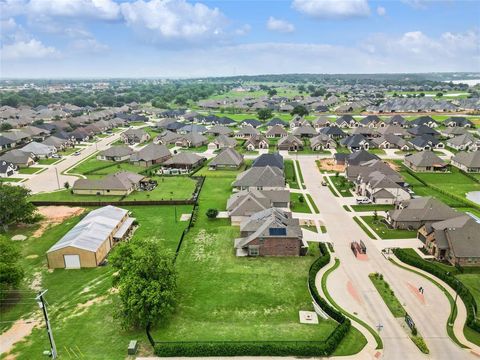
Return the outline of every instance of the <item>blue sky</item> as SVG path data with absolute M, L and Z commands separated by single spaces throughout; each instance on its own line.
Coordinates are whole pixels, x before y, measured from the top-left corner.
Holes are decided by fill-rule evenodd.
M 480 1 L 466 1 L 393 0 L 385 1 L 353 0 L 293 0 L 275 1 L 234 0 L 212 1 L 170 0 L 0 0 L 1 31 L 0 35 L 1 51 L 1 77 L 182 77 L 274 73 L 365 73 L 388 72 L 475 71 L 480 71 Z

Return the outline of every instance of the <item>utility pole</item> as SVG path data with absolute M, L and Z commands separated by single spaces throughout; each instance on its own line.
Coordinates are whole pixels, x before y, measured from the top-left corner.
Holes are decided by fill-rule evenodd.
M 55 169 L 56 177 L 57 181 L 58 189 L 61 189 L 60 184 L 58 172 L 58 169 L 55 165 Z
M 40 292 L 36 298 L 38 304 L 41 309 L 42 309 L 44 317 L 45 318 L 47 331 L 51 347 L 50 352 L 52 359 L 56 359 L 57 357 L 57 352 L 50 323 L 48 316 L 45 299 L 44 298 L 44 294 L 49 290 L 45 290 Z

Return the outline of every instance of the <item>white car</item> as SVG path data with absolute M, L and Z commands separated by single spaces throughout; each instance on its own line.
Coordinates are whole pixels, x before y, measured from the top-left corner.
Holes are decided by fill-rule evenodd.
M 370 204 L 371 202 L 371 200 L 365 197 L 363 198 L 357 198 L 356 200 L 357 204 Z

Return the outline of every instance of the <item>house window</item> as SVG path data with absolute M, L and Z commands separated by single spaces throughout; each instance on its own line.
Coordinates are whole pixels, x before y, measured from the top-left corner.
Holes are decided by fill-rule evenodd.
M 258 246 L 250 246 L 248 250 L 249 256 L 259 256 L 259 250 Z

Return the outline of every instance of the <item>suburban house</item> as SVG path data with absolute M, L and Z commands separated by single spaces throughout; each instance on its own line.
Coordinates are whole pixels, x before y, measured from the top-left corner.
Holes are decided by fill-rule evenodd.
M 320 134 L 310 139 L 310 146 L 312 150 L 319 151 L 326 149 L 332 149 L 336 148 L 337 145 L 335 141 L 327 135 L 323 134 Z
M 442 123 L 446 126 L 451 127 L 457 127 L 472 128 L 475 126 L 474 125 L 471 121 L 464 117 L 449 117 Z
M 385 121 L 386 124 L 391 125 L 400 125 L 398 126 L 406 127 L 407 124 L 408 126 L 408 123 L 403 116 L 399 115 L 393 115 L 392 117 Z
M 146 142 L 150 140 L 150 136 L 145 130 L 141 129 L 128 129 L 120 135 L 121 139 L 126 143 L 124 144 L 131 144 L 142 143 Z
M 47 264 L 50 269 L 61 268 L 70 269 L 89 268 L 98 266 L 102 264 L 115 243 L 125 239 L 130 235 L 135 219 L 130 217 L 127 210 L 112 206 L 108 206 L 93 210 L 47 251 Z
M 313 125 L 315 129 L 319 129 L 330 126 L 331 124 L 330 120 L 326 117 L 325 116 L 321 116 L 319 117 L 313 121 Z
M 281 190 L 285 188 L 285 181 L 282 169 L 274 166 L 263 166 L 259 167 L 252 167 L 237 175 L 236 179 L 231 186 L 240 190 L 252 189 L 265 190 Z
M 22 151 L 26 153 L 33 154 L 35 157 L 40 158 L 49 158 L 58 151 L 57 150 L 54 146 L 51 146 L 36 142 L 31 142 L 26 145 L 20 149 Z
M 166 130 L 156 137 L 153 142 L 157 144 L 165 144 L 163 145 L 175 144 L 176 141 L 182 137 L 182 135 L 180 135 L 174 132 L 167 130 Z
M 338 118 L 337 119 L 334 124 L 338 127 L 343 128 L 353 128 L 358 126 L 360 124 L 350 115 L 343 115 Z
M 255 213 L 272 207 L 288 209 L 290 204 L 290 194 L 289 190 L 259 190 L 254 189 L 250 190 L 244 190 L 239 192 L 233 193 L 227 202 L 227 206 L 226 208 L 231 219 L 232 225 L 240 225 L 241 222 Z
M 240 223 L 240 238 L 235 239 L 236 256 L 301 256 L 306 254 L 308 246 L 303 240 L 302 230 L 299 224 L 299 220 L 292 218 L 291 213 L 275 208 L 270 208 L 254 214 Z
M 427 135 L 417 136 L 409 141 L 415 149 L 419 151 L 438 149 L 442 149 L 446 146 L 437 138 L 433 136 L 429 135 L 425 134 Z
M 454 166 L 463 171 L 473 173 L 480 173 L 480 151 L 476 151 L 472 152 L 460 152 L 453 156 L 451 160 L 451 165 Z
M 56 151 L 61 151 L 67 148 L 68 147 L 72 147 L 74 146 L 74 142 L 75 141 L 70 138 L 67 139 L 54 135 L 46 138 L 42 143 L 43 144 L 47 146 L 54 147 L 58 150 Z
M 434 223 L 423 225 L 418 231 L 418 237 L 424 244 L 425 249 L 438 260 L 445 260 L 454 266 L 476 266 L 480 265 L 480 224 L 467 214 L 459 215 L 458 216 Z
M 113 161 L 117 162 L 126 161 L 130 159 L 130 157 L 134 152 L 131 148 L 127 146 L 120 145 L 118 146 L 113 146 L 107 149 L 102 151 L 97 155 L 97 159 L 100 160 Z
M 17 167 L 17 166 L 12 163 L 8 161 L 2 160 L 0 160 L 0 178 L 10 177 L 10 176 L 14 175 L 18 168 Z
M 202 165 L 206 159 L 205 157 L 202 157 L 194 153 L 186 152 L 182 152 L 174 155 L 163 163 L 161 172 L 165 174 L 174 174 L 172 175 L 181 174 L 187 174 Z
M 242 120 L 239 124 L 241 127 L 245 127 L 249 126 L 255 128 L 256 128 L 262 125 L 262 122 L 258 121 L 260 120 L 252 119 L 244 119 L 246 120 Z
M 414 136 L 418 136 L 429 135 L 434 137 L 440 135 L 436 130 L 426 125 L 420 125 L 411 128 L 407 130 L 410 135 Z
M 273 153 L 271 153 L 263 154 L 259 156 L 253 161 L 252 166 L 253 167 L 263 167 L 267 166 L 276 167 L 282 170 L 283 172 L 284 166 L 283 157 L 277 152 Z
M 196 124 L 190 124 L 186 125 L 184 124 L 181 128 L 177 129 L 177 133 L 182 134 L 189 134 L 191 133 L 202 134 L 202 135 L 207 132 L 207 128 L 205 126 Z
M 72 188 L 72 193 L 80 195 L 104 195 L 125 196 L 137 190 L 153 190 L 156 184 L 151 180 L 143 175 L 138 175 L 140 174 L 125 171 L 121 171 L 116 173 L 108 175 L 100 179 L 80 179 L 76 180 Z
M 18 167 L 28 167 L 34 164 L 35 162 L 35 158 L 33 154 L 24 152 L 18 149 L 14 149 L 7 152 L 0 156 L 0 161 L 4 161 L 9 162 L 13 164 Z
M 269 147 L 269 143 L 267 139 L 262 135 L 254 135 L 252 136 L 246 140 L 243 146 L 249 151 L 253 151 L 259 149 L 268 149 Z
M 438 127 L 438 124 L 432 117 L 428 116 L 421 116 L 417 118 L 410 122 L 411 126 L 416 127 L 423 126 L 427 126 L 431 128 Z
M 157 164 L 159 164 L 170 158 L 172 156 L 168 148 L 164 145 L 155 144 L 151 143 L 146 146 L 140 150 L 133 153 L 130 157 L 130 161 L 135 165 L 147 167 Z
M 234 138 L 229 137 L 225 135 L 218 135 L 213 141 L 208 144 L 208 148 L 211 149 L 236 148 L 237 142 Z
M 442 129 L 440 130 L 440 134 L 445 137 L 450 138 L 452 138 L 460 135 L 464 135 L 468 133 L 469 133 L 467 129 L 462 127 L 448 127 L 444 129 Z
M 331 127 L 325 127 L 321 129 L 320 130 L 320 134 L 324 134 L 328 136 L 333 139 L 340 139 L 345 137 L 349 135 L 346 133 L 340 128 L 333 126 L 329 126 Z
M 423 151 L 413 154 L 407 154 L 404 158 L 404 165 L 416 172 L 444 172 L 448 170 L 448 164 L 432 151 Z
M 206 131 L 209 134 L 216 136 L 222 135 L 226 135 L 228 136 L 233 135 L 233 130 L 226 126 L 222 125 L 216 124 Z
M 462 150 L 477 151 L 480 147 L 480 140 L 469 133 L 465 133 L 467 134 L 460 135 L 453 138 L 448 139 L 446 142 L 447 146 L 457 150 Z
M 235 133 L 235 136 L 236 138 L 247 139 L 251 137 L 259 135 L 259 131 L 254 128 L 255 127 L 249 126 L 245 126 Z
M 291 134 L 287 136 L 282 138 L 278 141 L 277 146 L 278 150 L 295 151 L 304 149 L 303 148 L 303 141 L 297 137 Z
M 273 118 L 265 125 L 269 128 L 278 125 L 284 127 L 288 127 L 288 124 L 284 121 L 279 118 Z
M 269 138 L 281 138 L 287 136 L 288 134 L 284 127 L 280 125 L 274 125 L 269 128 L 265 134 L 266 137 Z
M 356 134 L 358 135 L 352 135 L 345 138 L 340 141 L 340 144 L 347 148 L 353 152 L 361 150 L 368 150 L 370 147 L 370 142 L 362 135 Z
M 318 134 L 314 127 L 313 127 L 310 125 L 303 125 L 298 127 L 297 127 L 292 131 L 292 135 L 302 138 L 310 138 L 317 135 Z
M 399 149 L 403 151 L 408 151 L 413 149 L 413 145 L 399 136 L 392 134 L 385 134 L 381 136 L 373 139 L 371 141 L 377 148 L 382 149 Z
M 420 197 L 401 202 L 397 204 L 394 210 L 388 211 L 387 220 L 394 229 L 410 229 L 415 230 L 426 224 L 429 224 L 456 217 L 460 214 L 445 204 L 432 197 Z
M 175 145 L 177 146 L 185 148 L 198 147 L 202 146 L 208 143 L 208 138 L 203 135 L 199 133 L 188 133 L 184 135 L 182 135 L 177 140 L 176 138 Z
M 341 153 L 335 153 L 334 157 L 336 165 L 359 165 L 360 163 L 375 159 L 379 159 L 380 158 L 376 155 L 364 150 L 360 150 L 349 154 Z
M 390 135 L 395 135 L 404 138 L 412 136 L 411 135 L 405 128 L 399 125 L 387 125 L 386 127 L 382 127 L 376 130 L 378 134 L 385 135 L 389 134 Z
M 225 148 L 214 158 L 210 161 L 209 165 L 209 169 L 213 170 L 220 169 L 237 169 L 244 163 L 243 155 L 239 153 L 233 148 Z

